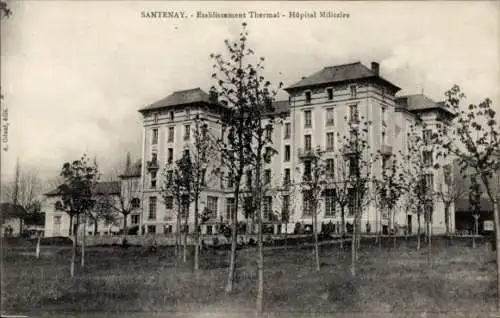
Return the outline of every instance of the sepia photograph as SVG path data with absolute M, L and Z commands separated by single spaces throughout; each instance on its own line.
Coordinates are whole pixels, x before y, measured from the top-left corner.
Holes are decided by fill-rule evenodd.
M 0 317 L 500 317 L 500 10 L 498 1 L 70 1 L 0 0 L 0 126 L 0 235 Z

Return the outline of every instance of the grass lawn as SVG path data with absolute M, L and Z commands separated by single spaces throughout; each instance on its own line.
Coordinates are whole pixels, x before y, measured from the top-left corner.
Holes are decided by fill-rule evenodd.
M 312 248 L 291 247 L 284 249 L 269 249 L 265 251 L 265 272 L 264 307 L 268 316 L 299 317 L 309 316 L 394 317 L 423 317 L 424 311 L 428 317 L 435 315 L 450 317 L 486 317 L 494 310 L 496 293 L 494 253 L 482 242 L 473 250 L 470 241 L 454 241 L 451 245 L 443 239 L 433 241 L 433 267 L 428 266 L 426 245 L 422 242 L 422 249 L 417 252 L 415 240 L 399 239 L 395 249 L 391 242 L 385 242 L 381 250 L 370 238 L 362 243 L 356 277 L 350 275 L 350 245 L 341 251 L 337 245 L 325 245 L 320 247 L 321 273 L 314 272 Z M 154 253 L 138 247 L 123 249 L 119 247 L 88 248 L 85 271 L 79 268 L 75 279 L 69 278 L 70 247 L 42 246 L 42 258 L 35 259 L 32 247 L 17 248 L 2 246 L 2 314 L 21 314 L 41 316 L 74 316 L 79 314 L 86 317 L 130 316 L 159 317 L 228 317 L 251 316 L 255 305 L 256 282 L 255 249 L 239 250 L 237 281 L 232 295 L 226 296 L 224 292 L 228 263 L 228 251 L 204 250 L 201 257 L 201 271 L 197 276 L 192 272 L 190 263 L 185 264 L 175 258 L 172 249 L 160 248 Z

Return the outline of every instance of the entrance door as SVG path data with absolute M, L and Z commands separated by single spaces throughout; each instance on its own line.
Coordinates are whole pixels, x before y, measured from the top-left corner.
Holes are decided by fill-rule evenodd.
M 408 229 L 407 228 L 408 233 L 407 231 L 408 234 L 412 234 L 412 215 L 408 214 L 407 217 L 407 223 Z

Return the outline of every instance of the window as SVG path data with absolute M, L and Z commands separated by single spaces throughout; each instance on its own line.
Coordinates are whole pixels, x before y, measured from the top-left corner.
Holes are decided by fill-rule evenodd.
M 165 197 L 165 207 L 168 211 L 169 210 L 173 209 L 173 203 L 174 199 L 173 196 L 167 196 L 169 197 Z
M 309 191 L 304 191 L 303 194 L 303 215 L 312 215 L 311 192 Z
M 354 188 L 349 188 L 348 191 L 348 199 L 349 215 L 354 215 L 354 211 L 356 207 L 356 192 Z
M 264 156 L 263 158 L 265 163 L 271 163 L 271 159 L 274 153 L 274 151 L 272 147 L 267 146 L 265 149 Z
M 431 151 L 423 151 L 423 161 L 424 165 L 432 165 L 433 163 L 433 152 Z
M 351 122 L 357 122 L 358 120 L 358 113 L 357 104 L 352 104 L 354 105 L 349 105 L 350 114 L 349 117 Z
M 327 88 L 326 92 L 327 91 L 328 100 L 333 100 L 333 88 Z
M 217 217 L 218 211 L 218 197 L 212 196 L 207 196 L 207 205 L 208 213 L 207 217 L 210 218 Z
M 311 180 L 311 175 L 312 169 L 311 165 L 312 165 L 310 160 L 305 160 L 304 163 L 304 174 L 303 176 L 304 180 Z
M 383 156 L 382 159 L 382 169 L 387 169 L 388 167 L 389 158 L 387 156 Z
M 172 225 L 164 225 L 163 228 L 164 234 L 171 234 L 173 229 L 172 230 Z
M 62 201 L 56 201 L 55 204 L 55 210 L 58 211 L 64 211 L 64 207 Z
M 336 196 L 335 189 L 326 189 L 325 192 L 325 216 L 334 216 L 335 214 L 335 206 Z
M 169 127 L 168 132 L 168 142 L 173 142 L 174 140 L 174 135 L 175 127 Z
M 326 111 L 326 124 L 327 126 L 331 126 L 334 125 L 334 109 L 332 108 L 327 108 Z
M 291 181 L 291 177 L 290 170 L 291 169 L 288 168 L 284 169 L 284 178 L 283 183 L 285 186 L 290 184 Z
M 425 182 L 426 192 L 431 193 L 432 193 L 434 186 L 433 174 L 431 173 L 429 174 L 425 174 Z
M 186 119 L 189 119 L 190 117 L 190 109 L 188 108 L 185 110 L 186 114 Z
M 156 128 L 152 130 L 152 144 L 155 145 L 158 143 L 158 129 Z
M 351 85 L 349 86 L 350 90 L 350 97 L 353 98 L 357 97 L 357 86 L 355 85 Z
M 387 125 L 386 119 L 386 115 L 387 111 L 386 112 L 386 107 L 381 107 L 381 123 L 383 127 L 386 127 Z
M 206 234 L 208 235 L 212 235 L 213 231 L 213 229 L 211 225 L 207 225 L 206 228 Z
M 429 144 L 431 140 L 432 135 L 432 131 L 430 130 L 424 130 L 423 133 L 423 140 L 425 144 Z
M 182 206 L 181 213 L 181 217 L 183 218 L 187 218 L 189 215 L 189 209 L 190 205 L 189 196 L 187 195 L 183 195 L 181 198 L 181 208 Z
M 135 224 L 139 224 L 140 222 L 140 215 L 131 215 L 131 223 L 135 225 Z
M 59 216 L 54 216 L 54 225 L 60 225 L 61 223 L 61 218 L 63 217 Z
M 334 133 L 332 132 L 328 132 L 326 135 L 326 143 L 327 143 L 326 147 L 328 151 L 333 151 L 334 149 Z
M 266 133 L 265 138 L 268 140 L 272 140 L 272 124 L 271 126 L 270 124 L 266 126 L 265 133 Z
M 170 120 L 173 121 L 174 119 L 174 111 L 170 111 L 169 115 L 170 113 L 169 117 L 170 115 Z
M 387 145 L 387 136 L 386 129 L 383 125 L 382 127 L 381 132 L 382 143 L 383 145 Z
M 167 173 L 167 185 L 172 185 L 173 181 L 173 170 L 168 170 Z
M 266 169 L 264 172 L 264 184 L 269 184 L 271 181 L 271 169 Z
M 311 93 L 312 92 L 309 91 L 305 92 L 305 102 L 306 104 L 310 104 L 311 102 Z
M 349 169 L 350 175 L 351 177 L 355 177 L 359 175 L 359 159 L 353 156 L 349 159 Z
M 152 163 L 156 163 L 157 161 L 157 153 L 152 153 L 151 160 Z
M 311 135 L 304 135 L 304 146 L 305 150 L 311 151 L 310 150 L 312 149 L 311 140 Z
M 290 145 L 285 145 L 284 157 L 284 161 L 287 162 L 291 161 L 290 160 L 291 154 Z
M 263 218 L 266 219 L 270 219 L 272 216 L 272 197 L 270 196 L 264 196 L 263 201 Z
M 283 195 L 282 198 L 282 211 L 281 216 L 282 222 L 286 223 L 289 221 L 290 213 L 290 196 L 288 195 Z
M 291 95 L 290 97 L 289 95 L 288 101 L 289 105 L 291 105 L 292 99 Z
M 134 208 L 140 208 L 140 199 L 138 198 L 132 198 L 131 201 L 131 207 Z
M 251 188 L 252 184 L 252 172 L 253 171 L 249 170 L 246 172 L 247 180 L 247 187 L 250 188 Z
M 184 126 L 185 128 L 184 140 L 189 140 L 190 138 L 190 125 L 186 125 Z
M 233 175 L 230 171 L 230 173 L 228 173 L 227 186 L 228 188 L 232 188 L 234 186 L 234 182 Z
M 205 186 L 206 184 L 206 170 L 204 167 L 200 172 L 201 185 Z
M 285 126 L 284 139 L 289 139 L 291 135 L 291 124 L 289 123 L 285 123 Z
M 156 232 L 156 226 L 154 225 L 148 225 L 147 228 L 147 232 L 150 233 L 155 234 Z M 107 235 L 107 232 L 105 232 L 105 235 Z
M 173 148 L 168 148 L 167 162 L 170 164 L 173 163 Z
M 253 218 L 254 214 L 253 207 L 253 198 L 252 196 L 248 196 L 243 198 L 243 207 L 245 219 L 248 219 L 246 220 Z
M 228 220 L 232 220 L 232 218 L 235 212 L 235 202 L 234 198 L 226 198 L 226 219 Z
M 150 220 L 156 220 L 157 204 L 157 198 L 155 197 L 150 197 L 149 200 L 149 208 L 148 213 L 149 211 L 148 218 Z
M 334 177 L 334 160 L 332 159 L 326 159 L 326 163 L 327 177 L 332 178 Z
M 158 122 L 158 113 L 155 113 L 153 116 L 153 120 L 154 124 L 157 124 Z
M 304 120 L 305 126 L 306 128 L 310 128 L 312 125 L 312 119 L 311 110 L 307 110 L 305 111 L 304 112 Z
M 156 171 L 152 171 L 151 174 L 151 188 L 156 188 L 157 178 L 157 173 Z
M 183 154 L 184 158 L 188 158 L 190 156 L 189 149 L 184 149 L 184 150 Z

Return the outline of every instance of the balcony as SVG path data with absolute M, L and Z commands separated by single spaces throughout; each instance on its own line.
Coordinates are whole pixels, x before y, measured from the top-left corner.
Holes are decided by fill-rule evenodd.
M 146 166 L 148 171 L 150 172 L 154 171 L 157 171 L 159 169 L 159 165 L 157 160 L 152 160 L 154 161 L 148 161 Z
M 308 158 L 315 157 L 324 152 L 326 150 L 319 146 L 316 147 L 312 148 L 298 148 L 298 157 L 301 158 Z

